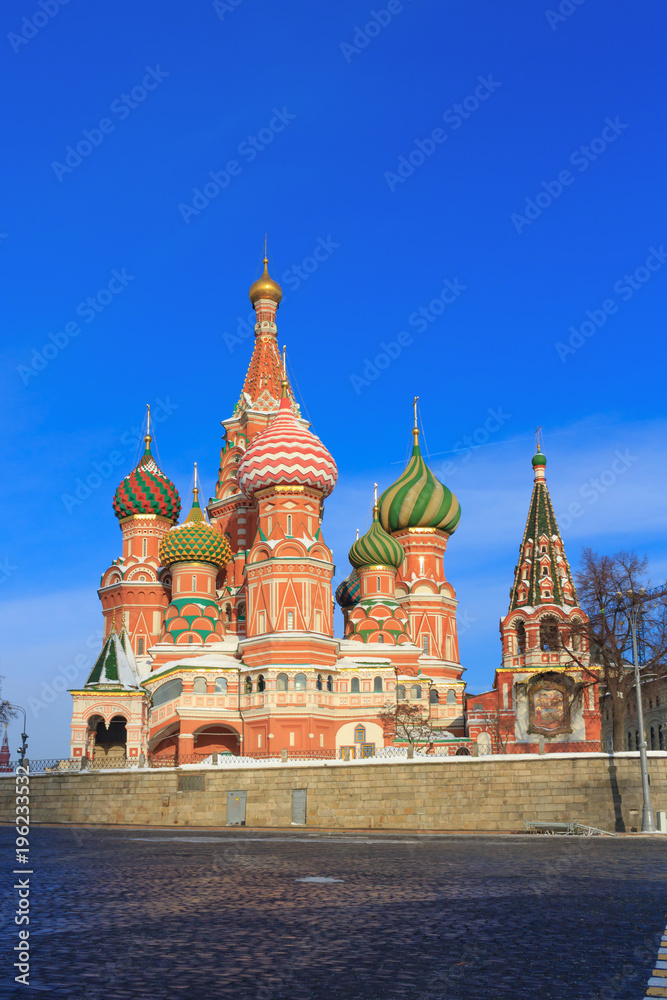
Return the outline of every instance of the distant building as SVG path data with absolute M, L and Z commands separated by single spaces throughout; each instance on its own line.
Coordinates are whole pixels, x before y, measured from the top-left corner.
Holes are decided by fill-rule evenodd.
M 540 739 L 584 750 L 600 750 L 600 716 L 598 696 L 597 672 L 591 663 L 583 626 L 589 620 L 578 603 L 572 575 L 554 513 L 545 477 L 546 458 L 539 450 L 533 458 L 534 484 L 527 521 L 511 588 L 509 611 L 500 622 L 503 661 L 496 671 L 492 690 L 482 694 L 465 696 L 468 734 L 475 739 L 482 754 L 504 749 L 534 751 Z

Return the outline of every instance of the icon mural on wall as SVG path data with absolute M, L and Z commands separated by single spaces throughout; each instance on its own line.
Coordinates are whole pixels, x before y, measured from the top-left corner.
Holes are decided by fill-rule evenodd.
M 549 735 L 553 735 L 569 731 L 569 706 L 567 694 L 562 688 L 557 686 L 552 682 L 542 682 L 534 685 L 529 691 L 529 731 Z

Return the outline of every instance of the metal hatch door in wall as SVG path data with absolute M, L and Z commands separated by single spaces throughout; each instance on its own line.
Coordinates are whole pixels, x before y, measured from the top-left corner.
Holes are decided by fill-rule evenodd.
M 306 825 L 306 820 L 307 794 L 307 789 L 292 789 L 292 824 Z
M 246 791 L 229 791 L 227 794 L 226 825 L 245 825 L 246 819 Z

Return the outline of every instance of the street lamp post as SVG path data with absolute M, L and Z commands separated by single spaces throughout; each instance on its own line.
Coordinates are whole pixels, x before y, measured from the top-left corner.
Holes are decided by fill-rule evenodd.
M 20 711 L 23 715 L 24 721 L 23 731 L 21 734 L 22 740 L 22 744 L 18 751 L 19 757 L 19 765 L 23 767 L 27 750 L 27 746 L 28 736 L 26 731 L 27 727 L 26 714 L 25 709 L 17 705 L 11 705 L 10 708 Z
M 640 757 L 643 805 L 642 818 L 642 833 L 657 833 L 651 801 L 647 752 L 647 744 L 645 735 L 640 671 L 637 644 L 637 622 L 639 613 L 640 603 L 646 596 L 645 588 L 641 588 L 637 596 L 632 590 L 627 590 L 627 596 L 630 602 L 628 611 L 631 630 L 638 724 L 640 736 L 639 751 Z M 620 591 L 615 595 L 622 600 L 623 595 Z

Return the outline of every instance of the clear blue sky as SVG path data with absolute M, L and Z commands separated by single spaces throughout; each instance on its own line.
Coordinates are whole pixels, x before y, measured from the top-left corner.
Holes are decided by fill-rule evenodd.
M 651 556 L 654 580 L 665 577 L 665 295 L 667 276 L 664 159 L 666 13 L 661 2 L 590 1 L 560 5 L 472 0 L 217 1 L 89 4 L 23 0 L 2 5 L 0 55 L 4 102 L 0 252 L 2 260 L 4 534 L 0 573 L 4 611 L 1 661 L 5 695 L 28 706 L 33 756 L 66 753 L 70 698 L 52 687 L 69 663 L 88 663 L 96 650 L 99 575 L 120 552 L 120 533 L 110 505 L 113 489 L 135 462 L 137 432 L 148 400 L 163 417 L 156 434 L 162 465 L 186 496 L 195 459 L 210 495 L 217 475 L 221 420 L 232 412 L 248 362 L 251 342 L 236 335 L 268 233 L 271 271 L 285 286 L 278 327 L 309 416 L 339 464 L 339 485 L 327 505 L 326 532 L 341 577 L 348 572 L 346 549 L 368 519 L 373 480 L 384 487 L 400 473 L 410 439 L 411 401 L 417 394 L 433 467 L 459 496 L 464 513 L 447 555 L 446 570 L 460 597 L 462 658 L 471 690 L 489 687 L 499 656 L 498 633 L 529 501 L 535 426 L 542 425 L 552 495 L 573 567 L 585 543 L 606 551 L 635 547 Z M 70 502 L 79 480 L 100 479 L 82 503 Z

